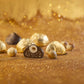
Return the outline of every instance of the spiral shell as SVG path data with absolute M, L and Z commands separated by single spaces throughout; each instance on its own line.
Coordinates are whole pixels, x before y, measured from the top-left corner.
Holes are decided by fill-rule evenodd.
M 33 44 L 29 46 L 25 49 L 25 50 L 23 54 L 24 54 L 25 57 L 32 58 L 42 58 L 44 54 L 44 50 L 43 52 L 42 48 L 39 47 L 34 44 Z
M 49 40 L 47 36 L 48 35 L 42 34 L 40 34 L 36 33 L 32 35 L 30 39 L 38 46 L 42 47 L 46 46 L 49 42 Z
M 68 51 L 72 51 L 74 47 L 75 46 L 71 43 L 69 43 L 67 42 L 63 41 L 60 43 L 64 45 L 66 50 Z
M 26 39 L 24 38 L 20 40 L 16 46 L 17 48 L 17 52 L 24 52 L 24 51 L 27 47 L 28 46 L 32 44 L 32 41 L 30 39 Z
M 46 51 L 47 53 L 52 50 L 56 51 L 57 54 L 60 55 L 58 54 L 62 55 L 66 53 L 66 49 L 65 48 L 62 44 L 57 41 L 54 41 L 52 42 L 47 46 Z

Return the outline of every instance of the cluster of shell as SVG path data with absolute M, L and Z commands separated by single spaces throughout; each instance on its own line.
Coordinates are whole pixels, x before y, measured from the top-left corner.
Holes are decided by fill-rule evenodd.
M 38 58 L 36 57 L 42 58 L 44 54 L 42 47 L 48 46 L 46 47 L 46 51 L 47 57 L 48 57 L 52 59 L 56 59 L 57 57 L 57 55 L 63 55 L 67 53 L 67 51 L 72 51 L 73 47 L 74 48 L 73 44 L 67 43 L 69 42 L 61 41 L 63 42 L 54 41 L 50 43 L 49 44 L 49 40 L 47 36 L 48 35 L 36 33 L 31 36 L 30 39 L 26 38 L 22 38 L 21 40 L 21 37 L 15 33 L 13 33 L 9 35 L 8 36 L 6 39 L 6 43 L 10 45 L 15 45 L 16 43 L 16 48 L 14 48 L 12 47 L 7 50 L 6 48 L 6 44 L 4 42 L 0 41 L 0 53 L 2 53 L 7 52 L 8 56 L 12 56 L 10 57 L 16 56 L 17 51 L 19 53 L 24 53 L 24 56 L 27 57 Z

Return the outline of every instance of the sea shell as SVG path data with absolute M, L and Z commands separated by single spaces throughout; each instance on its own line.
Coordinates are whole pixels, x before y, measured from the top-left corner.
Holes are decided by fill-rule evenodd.
M 74 47 L 75 46 L 71 43 L 65 42 L 67 41 L 62 41 L 61 44 L 63 44 L 65 47 L 67 51 L 72 51 Z
M 46 51 L 47 52 L 49 52 L 51 50 L 57 51 L 55 52 L 59 55 L 60 54 L 61 55 L 66 54 L 66 50 L 64 46 L 60 43 L 58 41 L 54 41 L 52 42 L 47 46 Z
M 44 34 L 34 33 L 31 37 L 30 39 L 38 46 L 42 47 L 46 46 L 49 42 L 49 40 L 47 36 L 47 35 Z
M 24 51 L 27 47 L 28 46 L 32 44 L 33 44 L 31 40 L 30 39 L 26 39 L 24 38 L 20 40 L 16 46 L 17 50 L 17 52 L 24 52 Z
M 42 48 L 34 44 L 33 44 L 29 46 L 25 49 L 25 50 L 23 54 L 24 54 L 25 57 L 32 58 L 42 58 L 44 54 L 44 52 Z

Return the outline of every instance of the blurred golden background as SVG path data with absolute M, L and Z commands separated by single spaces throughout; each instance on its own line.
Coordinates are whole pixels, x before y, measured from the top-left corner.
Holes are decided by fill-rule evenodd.
M 4 18 L 3 15 L 7 15 L 7 17 L 9 17 L 13 18 L 18 21 L 21 21 L 24 16 L 26 15 L 28 18 L 29 19 L 30 19 L 36 15 L 37 14 L 37 10 L 39 10 L 43 16 L 48 17 L 49 15 L 49 18 L 52 14 L 52 10 L 53 11 L 64 17 L 71 19 L 83 18 L 84 16 L 84 4 L 83 6 L 84 0 L 0 0 L 0 18 Z

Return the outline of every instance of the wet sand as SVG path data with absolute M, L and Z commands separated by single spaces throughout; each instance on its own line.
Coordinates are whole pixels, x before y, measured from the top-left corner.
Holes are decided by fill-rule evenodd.
M 53 60 L 46 57 L 47 56 L 46 53 L 42 59 L 28 59 L 23 56 L 23 54 L 19 53 L 18 53 L 16 57 L 9 58 L 6 53 L 4 54 L 0 54 L 0 84 L 84 84 L 84 27 L 84 22 L 78 21 L 72 21 L 66 20 L 64 19 L 60 21 L 59 19 L 51 19 L 47 20 L 37 17 L 39 18 L 35 21 L 37 22 L 32 21 L 28 22 L 27 26 L 23 27 L 19 26 L 20 25 L 15 25 L 3 22 L 0 25 L 0 40 L 3 40 L 5 43 L 6 36 L 12 32 L 16 32 L 18 34 L 23 38 L 29 38 L 32 34 L 37 32 L 38 33 L 42 33 L 47 34 L 50 40 L 50 42 L 55 40 L 62 41 L 67 41 L 73 43 L 74 43 L 75 47 L 73 50 L 74 51 L 68 51 L 66 55 L 64 55 L 58 56 L 56 60 Z M 7 45 L 7 49 L 8 48 L 12 46 Z M 45 52 L 45 48 L 43 48 L 44 50 Z

